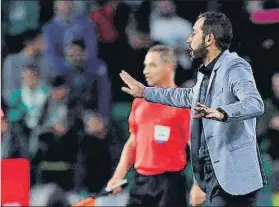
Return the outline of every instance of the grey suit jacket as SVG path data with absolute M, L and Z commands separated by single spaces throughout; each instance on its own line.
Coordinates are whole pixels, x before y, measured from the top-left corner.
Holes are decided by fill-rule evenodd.
M 264 111 L 264 105 L 261 97 L 257 89 L 253 76 L 252 70 L 249 64 L 235 53 L 231 53 L 226 49 L 214 66 L 210 79 L 206 97 L 206 105 L 212 108 L 221 108 L 227 113 L 228 117 L 227 122 L 206 119 L 202 119 L 205 136 L 214 170 L 218 181 L 223 189 L 231 195 L 243 195 L 251 192 L 263 187 L 264 180 L 265 180 L 257 147 L 256 136 L 256 117 L 261 115 Z M 197 113 L 193 108 L 196 106 L 199 99 L 200 89 L 200 85 L 203 78 L 203 73 L 198 73 L 197 84 L 192 88 L 164 88 L 146 87 L 144 93 L 144 97 L 146 101 L 177 107 L 188 108 L 192 108 L 191 113 L 193 114 Z M 201 167 L 198 160 L 199 140 L 201 136 L 201 131 L 198 119 L 191 119 L 191 158 L 195 181 L 203 188 L 200 175 Z

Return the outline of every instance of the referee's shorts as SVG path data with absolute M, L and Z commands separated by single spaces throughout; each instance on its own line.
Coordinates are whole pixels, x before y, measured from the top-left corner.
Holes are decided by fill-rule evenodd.
M 184 171 L 180 171 L 178 172 L 167 172 L 162 174 L 150 176 L 145 176 L 138 173 L 135 174 L 135 178 L 132 184 L 130 192 L 130 196 L 128 201 L 127 206 L 135 206 L 139 205 L 146 206 L 186 206 L 186 177 Z

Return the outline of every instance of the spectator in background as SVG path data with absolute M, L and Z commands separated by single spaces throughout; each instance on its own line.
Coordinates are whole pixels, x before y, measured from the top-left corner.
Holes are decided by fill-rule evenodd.
M 52 84 L 51 96 L 49 96 L 47 102 L 45 106 L 45 111 L 44 118 L 42 122 L 41 133 L 47 132 L 51 131 L 58 135 L 62 135 L 66 133 L 68 131 L 69 125 L 68 109 L 67 104 L 67 99 L 68 87 L 65 80 L 62 76 L 58 76 L 53 79 L 51 86 Z
M 177 15 L 176 11 L 176 7 L 175 3 L 171 0 L 165 0 L 161 1 L 154 2 L 153 8 L 150 19 L 150 34 L 153 41 L 159 42 L 170 46 L 174 48 L 178 61 L 177 73 L 175 79 L 176 83 L 179 85 L 191 78 L 193 75 L 192 67 L 192 63 L 189 56 L 188 50 L 188 46 L 185 41 L 185 37 L 187 37 L 191 34 L 192 28 L 192 23 L 184 19 Z
M 143 63 L 147 52 L 150 47 L 158 43 L 153 41 L 150 36 L 150 26 L 149 24 L 152 7 L 152 2 L 149 0 L 144 0 L 138 5 L 132 5 L 132 10 L 130 14 L 129 21 L 126 29 L 126 33 L 128 38 L 128 42 L 131 48 L 133 49 L 132 54 L 133 54 L 132 61 L 127 68 L 127 72 L 128 71 L 140 80 L 145 81 L 143 74 L 142 76 Z M 122 84 L 121 82 L 117 85 Z M 120 69 L 123 70 L 123 68 Z
M 10 148 L 13 150 L 19 150 L 19 156 L 30 158 L 33 156 L 37 149 L 37 139 L 38 127 L 43 113 L 43 109 L 48 97 L 49 93 L 49 89 L 40 82 L 39 75 L 39 71 L 37 67 L 33 65 L 28 65 L 21 73 L 23 78 L 22 81 L 21 86 L 11 94 L 8 104 L 7 120 L 13 123 L 13 131 L 16 133 L 15 142 L 10 141 L 12 145 L 19 143 L 19 149 L 15 149 L 16 147 Z
M 68 87 L 66 82 L 63 77 L 59 76 L 52 81 L 52 86 L 51 95 L 48 99 L 47 103 L 45 106 L 45 111 L 41 127 L 41 134 L 39 135 L 40 147 L 36 157 L 36 163 L 38 166 L 41 173 L 41 179 L 44 184 L 53 182 L 66 191 L 73 189 L 74 185 L 74 164 L 76 163 L 78 148 L 78 137 L 77 132 L 69 116 L 69 109 L 67 105 Z
M 91 3 L 91 9 L 90 18 L 95 24 L 97 28 L 99 39 L 100 41 L 105 42 L 111 43 L 115 41 L 118 37 L 118 33 L 114 26 L 114 19 L 115 11 L 118 2 L 113 1 L 109 1 L 101 2 L 96 1 Z
M 170 0 L 161 1 L 155 2 L 155 9 L 152 11 L 150 25 L 151 34 L 151 38 L 155 41 L 168 45 L 174 48 L 176 52 L 180 66 L 184 69 L 191 69 L 191 62 L 188 53 L 185 51 L 189 48 L 185 42 L 185 37 L 187 37 L 191 34 L 192 30 L 192 26 L 191 22 L 187 21 L 187 20 L 180 17 L 176 14 L 176 8 L 174 2 Z
M 129 43 L 133 49 L 138 50 L 143 49 L 145 55 L 146 53 L 146 49 L 147 49 L 154 44 L 150 36 L 150 28 L 149 24 L 152 4 L 149 0 L 146 0 L 141 2 L 141 4 L 137 6 L 135 5 L 131 8 L 133 9 L 130 15 L 129 23 L 126 31 L 128 36 Z
M 5 38 L 7 45 L 9 53 L 15 53 L 19 52 L 22 48 L 22 42 L 24 37 L 24 33 L 30 29 L 37 29 L 41 26 L 39 24 L 39 20 L 40 6 L 39 1 L 23 1 L 9 0 L 5 0 L 1 2 L 3 6 L 3 24 L 5 25 L 2 32 L 5 34 Z
M 110 115 L 110 100 L 111 96 L 110 81 L 107 74 L 107 70 L 105 65 L 101 66 L 98 70 L 94 70 L 94 65 L 88 67 L 86 64 L 88 57 L 86 53 L 87 46 L 83 40 L 74 40 L 68 45 L 65 57 L 65 65 L 67 66 L 68 70 L 60 74 L 66 78 L 67 83 L 70 88 L 71 94 L 69 98 L 69 102 L 72 108 L 76 108 L 73 110 L 77 116 L 82 112 L 83 108 L 87 105 L 93 110 L 97 110 L 106 120 L 106 124 L 108 122 Z
M 46 44 L 47 54 L 50 62 L 54 64 L 56 75 L 65 72 L 68 68 L 66 63 L 65 65 L 64 54 L 67 49 L 67 45 L 70 44 L 73 39 L 82 39 L 87 47 L 85 52 L 88 58 L 85 64 L 85 67 L 89 67 L 96 71 L 102 70 L 103 65 L 102 61 L 98 59 L 97 49 L 97 39 L 94 25 L 84 16 L 76 15 L 74 4 L 75 3 L 71 0 L 67 1 L 55 1 L 54 3 L 55 15 L 50 22 L 43 27 L 43 33 L 46 40 Z
M 37 65 L 39 71 L 40 77 L 40 81 L 41 81 L 47 84 L 52 72 L 52 68 L 49 66 L 48 61 L 44 53 L 45 47 L 43 36 L 39 30 L 30 30 L 25 33 L 25 46 L 22 51 L 16 54 L 12 54 L 7 56 L 4 60 L 2 74 L 2 92 L 4 100 L 7 102 L 13 90 L 19 89 L 21 85 L 21 78 L 22 72 L 27 65 Z
M 265 113 L 259 118 L 257 128 L 257 135 L 261 141 L 263 137 L 267 137 L 270 142 L 270 147 L 269 145 L 268 153 L 271 157 L 273 161 L 272 172 L 272 184 L 273 198 L 274 206 L 279 206 L 279 152 L 278 148 L 279 144 L 279 73 L 275 73 L 272 78 L 272 82 L 273 96 L 270 98 L 265 100 Z
M 108 73 L 111 81 L 114 97 L 112 97 L 114 101 L 121 99 L 121 94 L 118 85 L 120 84 L 118 74 L 123 68 L 130 68 L 133 62 L 132 56 L 133 52 L 128 42 L 126 32 L 126 28 L 128 23 L 129 17 L 131 10 L 130 6 L 123 1 L 107 0 L 103 1 L 90 1 L 90 20 L 93 21 L 96 26 L 99 39 L 99 48 L 98 53 L 100 58 L 106 62 L 108 69 Z
M 112 139 L 112 134 L 110 129 L 106 127 L 105 121 L 101 115 L 90 110 L 86 110 L 83 114 L 84 132 L 82 142 L 81 140 L 82 163 L 81 163 L 84 168 L 84 174 L 80 176 L 82 179 L 83 186 L 91 193 L 99 193 L 103 188 L 111 176 L 112 170 L 111 154 L 110 153 L 110 142 Z

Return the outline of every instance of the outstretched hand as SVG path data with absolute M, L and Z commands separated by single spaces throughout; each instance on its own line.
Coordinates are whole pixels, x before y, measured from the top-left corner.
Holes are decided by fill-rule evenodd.
M 141 83 L 136 80 L 132 77 L 126 72 L 125 71 L 121 71 L 120 76 L 123 81 L 128 87 L 122 87 L 121 89 L 125 92 L 135 97 L 141 98 L 142 97 L 143 97 L 145 86 Z
M 224 117 L 224 115 L 222 113 L 215 109 L 207 107 L 208 106 L 198 103 L 196 107 L 194 109 L 200 113 L 198 114 L 194 114 L 193 113 L 192 118 L 204 118 L 216 120 L 221 121 Z

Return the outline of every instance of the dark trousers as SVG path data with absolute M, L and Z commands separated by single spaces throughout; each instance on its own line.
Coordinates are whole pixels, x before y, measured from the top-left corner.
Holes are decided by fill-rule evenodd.
M 235 196 L 236 195 L 231 195 L 224 191 L 218 182 L 216 176 L 214 172 L 213 167 L 210 161 L 207 161 L 204 165 L 203 170 L 204 174 L 204 178 L 203 185 L 207 195 L 206 202 L 205 206 L 224 206 L 229 207 L 242 206 L 244 207 L 255 206 L 257 199 L 259 191 L 259 190 L 250 193 L 245 195 Z
M 40 178 L 43 183 L 48 183 L 53 182 L 55 183 L 64 190 L 68 191 L 74 188 L 74 171 L 73 167 L 76 163 L 78 148 L 78 141 L 75 129 L 70 129 L 67 133 L 62 136 L 58 136 L 51 132 L 42 133 L 39 137 L 40 142 L 42 147 L 40 149 L 37 155 L 37 162 L 38 167 L 42 162 L 55 162 L 57 163 L 62 162 L 67 164 L 71 166 L 70 169 L 54 169 L 48 168 L 41 170 L 41 174 Z
M 186 179 L 185 175 L 183 171 L 177 172 L 167 172 L 159 175 L 149 176 L 144 176 L 136 173 L 134 181 L 131 188 L 129 200 L 127 206 L 135 206 L 139 205 L 146 206 L 186 206 Z

